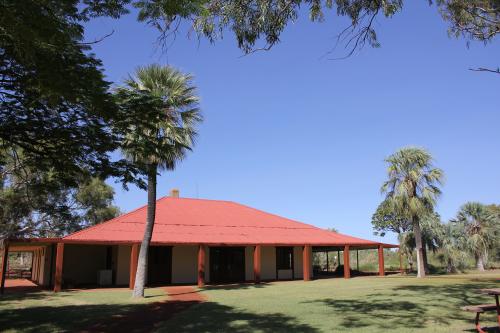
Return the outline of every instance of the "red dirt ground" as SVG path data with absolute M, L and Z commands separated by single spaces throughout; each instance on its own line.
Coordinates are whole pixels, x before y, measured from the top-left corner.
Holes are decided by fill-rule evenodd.
M 152 331 L 158 324 L 170 318 L 175 314 L 185 310 L 191 306 L 206 301 L 206 297 L 202 294 L 194 286 L 171 286 L 163 288 L 169 296 L 168 300 L 153 303 L 139 307 L 139 309 L 123 315 L 114 316 L 79 332 L 130 332 L 139 333 Z M 26 279 L 7 279 L 5 282 L 5 293 L 30 292 L 42 289 L 32 282 Z M 104 290 L 102 289 L 81 289 L 81 291 L 96 292 Z
M 25 292 L 37 290 L 41 290 L 41 288 L 34 283 L 27 279 L 6 279 L 5 282 L 5 293 L 10 293 Z
M 84 332 L 150 332 L 160 323 L 170 318 L 175 314 L 185 310 L 191 306 L 206 301 L 205 296 L 201 294 L 198 290 L 191 286 L 173 286 L 164 288 L 170 298 L 166 301 L 153 303 L 138 311 L 134 311 L 124 316 L 116 318 L 112 318 L 105 322 L 98 323 Z

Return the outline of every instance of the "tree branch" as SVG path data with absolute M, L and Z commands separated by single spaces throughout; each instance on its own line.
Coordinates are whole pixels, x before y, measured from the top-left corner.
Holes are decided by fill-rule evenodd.
M 500 74 L 500 68 L 494 69 L 492 69 L 480 67 L 478 68 L 469 68 L 470 71 L 483 72 L 488 72 L 498 74 Z
M 111 32 L 98 39 L 93 40 L 95 41 L 90 42 L 86 42 L 78 43 L 78 45 L 89 45 L 96 44 L 101 42 L 105 39 L 109 37 L 115 33 L 114 28 Z

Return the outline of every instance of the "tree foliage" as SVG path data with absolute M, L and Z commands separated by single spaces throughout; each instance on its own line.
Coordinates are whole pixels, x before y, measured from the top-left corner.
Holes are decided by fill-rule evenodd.
M 0 238 L 11 237 L 18 238 L 28 236 L 43 237 L 61 236 L 88 226 L 93 225 L 112 218 L 119 214 L 119 209 L 112 204 L 114 193 L 113 189 L 98 178 L 93 178 L 84 174 L 78 178 L 79 186 L 69 186 L 64 183 L 51 171 L 41 172 L 35 168 L 16 168 L 17 159 L 5 153 L 2 155 L 4 162 L 4 167 L 0 168 Z
M 443 18 L 451 23 L 449 32 L 456 36 L 463 36 L 470 40 L 477 40 L 485 42 L 490 42 L 496 35 L 500 33 L 500 0 L 438 0 L 437 3 L 440 8 Z
M 91 44 L 84 42 L 83 22 L 97 16 L 117 17 L 126 12 L 124 5 L 129 1 L 77 1 L 31 0 L 21 1 L 7 0 L 0 3 L 0 148 L 13 151 L 19 167 L 35 168 L 43 172 L 49 172 L 67 185 L 77 186 L 76 177 L 83 172 L 123 177 L 128 180 L 134 179 L 133 169 L 123 161 L 111 161 L 109 153 L 117 148 L 119 143 L 108 127 L 108 121 L 115 116 L 116 108 L 109 90 L 109 83 L 104 80 L 100 61 L 90 53 Z
M 444 264 L 447 272 L 450 273 L 456 273 L 459 268 L 463 268 L 466 264 L 467 258 L 466 252 L 462 250 L 461 245 L 462 239 L 462 231 L 455 225 L 451 223 L 446 223 L 448 224 L 443 224 L 438 239 L 439 252 L 438 257 L 440 261 Z
M 411 230 L 411 221 L 407 216 L 398 214 L 393 208 L 393 206 L 390 200 L 384 200 L 377 208 L 376 212 L 372 215 L 372 225 L 375 231 L 375 235 L 385 236 L 387 232 L 393 232 L 398 234 L 402 234 Z
M 413 252 L 416 247 L 416 241 L 411 218 L 408 218 L 408 214 L 399 212 L 389 199 L 385 199 L 378 207 L 372 218 L 372 223 L 375 235 L 385 236 L 387 232 L 393 232 L 397 234 L 400 246 L 400 249 L 408 260 L 411 267 L 413 266 Z M 420 215 L 420 224 L 422 231 L 422 240 L 424 255 L 424 267 L 428 272 L 427 254 L 427 250 L 434 252 L 438 249 L 441 239 L 442 227 L 440 216 L 432 210 L 429 213 Z
M 467 41 L 467 45 L 472 41 L 480 41 L 486 43 L 491 42 L 500 32 L 500 0 L 438 0 L 437 3 L 440 9 L 442 16 L 445 20 L 450 22 L 449 34 L 458 37 L 464 37 Z M 489 68 L 480 67 L 472 70 L 490 72 L 500 74 L 500 68 L 493 69 Z
M 487 260 L 489 252 L 498 244 L 498 240 L 500 229 L 500 223 L 486 206 L 477 202 L 468 202 L 460 208 L 456 218 L 451 221 L 456 228 L 460 230 L 461 240 L 460 244 L 463 249 L 471 253 L 475 257 L 477 268 L 482 271 Z
M 367 44 L 373 47 L 381 46 L 373 23 L 379 14 L 390 18 L 403 9 L 404 0 L 379 1 L 373 0 L 281 0 L 274 1 L 266 0 L 139 0 L 133 3 L 140 10 L 138 19 L 152 25 L 160 31 L 160 40 L 165 41 L 178 28 L 180 21 L 186 20 L 191 22 L 194 30 L 201 36 L 207 37 L 211 42 L 221 39 L 227 29 L 233 33 L 240 48 L 246 53 L 258 50 L 268 50 L 280 41 L 280 37 L 286 26 L 297 20 L 302 7 L 308 8 L 310 21 L 324 21 L 326 11 L 333 10 L 339 17 L 345 17 L 351 22 L 344 30 L 339 32 L 337 43 L 343 43 L 347 50 L 347 57 Z M 436 5 L 443 18 L 450 23 L 449 31 L 451 35 L 462 36 L 469 42 L 475 40 L 489 42 L 500 32 L 500 0 L 436 0 Z
M 309 18 L 313 21 L 323 21 L 325 14 L 325 10 L 334 10 L 338 16 L 347 17 L 351 24 L 342 32 L 341 37 L 349 49 L 353 51 L 366 44 L 376 47 L 379 45 L 373 23 L 378 14 L 390 17 L 402 8 L 403 0 L 376 1 L 364 0 L 305 0 L 280 0 L 276 1 L 262 0 L 193 0 L 189 1 L 175 0 L 138 0 L 134 5 L 140 9 L 139 20 L 144 21 L 159 29 L 164 37 L 178 24 L 178 20 L 190 20 L 200 36 L 205 36 L 212 42 L 221 38 L 225 30 L 230 30 L 235 35 L 238 45 L 246 54 L 256 49 L 269 49 L 280 41 L 280 36 L 287 25 L 297 20 L 302 6 L 309 7 Z M 254 47 L 258 42 L 264 42 L 260 47 Z

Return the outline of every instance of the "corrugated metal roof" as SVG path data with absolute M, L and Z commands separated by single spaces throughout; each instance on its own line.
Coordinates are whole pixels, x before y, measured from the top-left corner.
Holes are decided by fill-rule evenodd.
M 257 244 L 266 245 L 310 245 L 339 246 L 348 245 L 375 246 L 379 243 L 328 231 L 306 224 L 265 212 L 243 205 L 227 201 L 163 197 L 157 201 L 155 226 L 153 232 L 152 242 L 159 244 L 204 244 L 253 245 Z M 147 213 L 147 205 L 101 224 L 88 228 L 67 236 L 62 240 L 73 242 L 114 242 L 133 243 L 142 241 Z

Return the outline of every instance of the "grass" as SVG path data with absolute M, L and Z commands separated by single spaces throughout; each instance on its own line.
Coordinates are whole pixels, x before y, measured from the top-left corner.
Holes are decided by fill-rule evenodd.
M 473 314 L 461 311 L 460 307 L 469 304 L 494 302 L 494 298 L 477 294 L 477 289 L 491 287 L 500 287 L 500 271 L 487 274 L 474 274 L 432 277 L 421 280 L 410 277 L 391 276 L 386 278 L 370 277 L 354 278 L 350 280 L 339 279 L 318 280 L 306 283 L 300 281 L 286 282 L 257 286 L 249 285 L 212 288 L 204 291 L 210 301 L 194 306 L 164 323 L 158 332 L 352 332 L 450 332 L 473 331 Z M 483 314 L 482 326 L 496 327 L 496 317 L 494 313 Z
M 208 298 L 207 302 L 195 305 L 169 319 L 157 323 L 155 332 L 271 332 L 474 332 L 473 314 L 461 311 L 460 307 L 469 304 L 494 302 L 493 298 L 476 293 L 479 288 L 500 287 L 500 270 L 482 274 L 468 274 L 430 277 L 422 280 L 411 277 L 389 276 L 384 278 L 374 277 L 360 277 L 347 280 L 340 278 L 313 281 L 309 282 L 297 281 L 254 285 L 250 284 L 212 287 L 208 287 L 201 292 Z M 103 321 L 126 315 L 132 311 L 143 310 L 152 302 L 166 300 L 162 289 L 148 289 L 146 300 L 132 301 L 129 290 L 77 291 L 54 294 L 50 292 L 35 292 L 27 294 L 8 294 L 0 298 L 0 330 L 10 332 L 33 332 L 78 331 Z M 493 312 L 483 315 L 482 326 L 496 327 L 496 317 Z
M 131 291 L 126 289 L 87 291 L 66 291 L 55 294 L 49 291 L 37 291 L 21 294 L 22 293 L 6 294 L 0 297 L 0 332 L 66 332 L 80 330 L 91 327 L 100 321 L 109 320 L 110 317 L 117 317 L 125 315 L 129 312 L 138 310 L 145 307 L 150 303 L 167 299 L 165 293 L 161 288 L 146 289 L 146 298 L 138 300 L 131 300 Z

